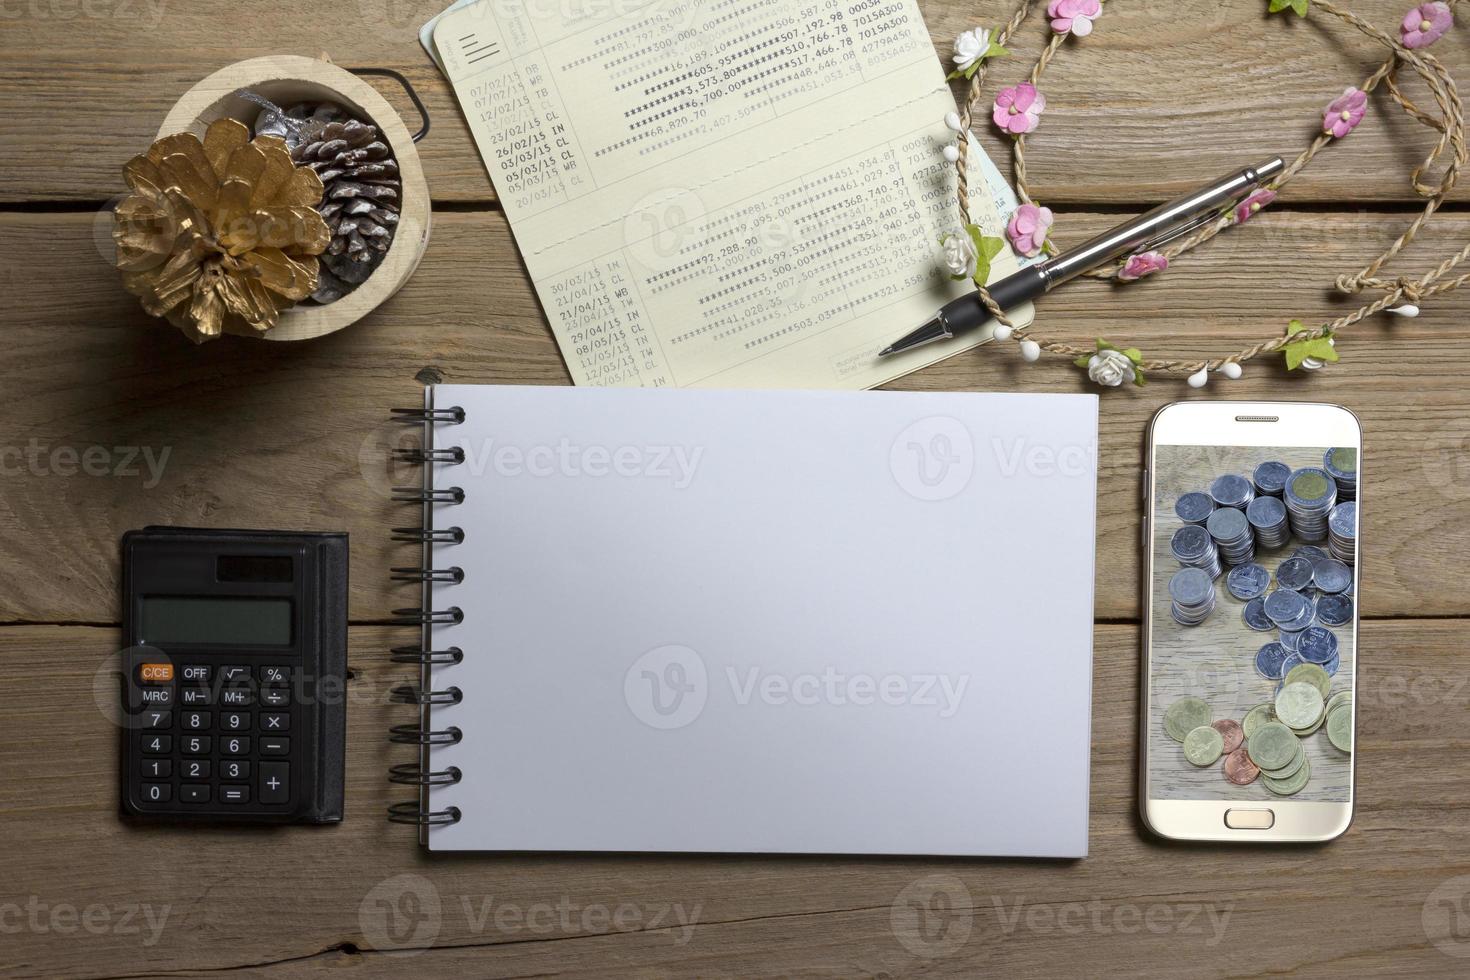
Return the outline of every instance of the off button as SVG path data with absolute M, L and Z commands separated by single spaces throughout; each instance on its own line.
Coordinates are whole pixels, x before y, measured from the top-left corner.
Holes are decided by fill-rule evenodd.
M 1228 828 L 1235 829 L 1268 830 L 1274 825 L 1274 811 L 1267 809 L 1230 809 L 1225 812 L 1224 819 L 1225 824 Z

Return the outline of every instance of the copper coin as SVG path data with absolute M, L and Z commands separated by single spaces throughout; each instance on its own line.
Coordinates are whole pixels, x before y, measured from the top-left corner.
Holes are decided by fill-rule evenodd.
M 1244 733 L 1241 725 L 1236 721 L 1229 719 L 1220 719 L 1212 723 L 1212 727 L 1216 729 L 1221 735 L 1223 740 L 1223 753 L 1228 754 L 1240 748 L 1244 741 Z
M 1226 755 L 1223 767 L 1224 773 L 1229 781 L 1236 785 L 1246 785 L 1251 783 L 1260 775 L 1260 770 L 1250 759 L 1244 748 L 1239 748 Z

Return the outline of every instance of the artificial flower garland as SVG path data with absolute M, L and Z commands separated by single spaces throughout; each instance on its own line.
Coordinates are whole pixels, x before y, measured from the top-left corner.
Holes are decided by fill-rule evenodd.
M 944 148 L 944 158 L 957 167 L 959 211 L 964 231 L 943 236 L 944 262 L 953 279 L 973 279 L 996 322 L 995 338 L 1016 341 L 1023 359 L 1036 362 L 1044 352 L 1069 357 L 1101 386 L 1144 385 L 1147 371 L 1185 377 L 1193 388 L 1204 387 L 1212 371 L 1232 380 L 1242 375 L 1242 363 L 1265 354 L 1283 353 L 1287 368 L 1313 370 L 1338 359 L 1334 338 L 1342 330 L 1380 312 L 1417 317 L 1422 300 L 1470 282 L 1470 274 L 1450 275 L 1470 254 L 1470 244 L 1421 277 L 1380 278 L 1379 271 L 1414 239 L 1452 190 L 1467 159 L 1463 107 L 1453 79 L 1438 60 L 1417 52 L 1440 38 L 1452 25 L 1455 0 L 1422 3 L 1405 13 L 1397 40 L 1329 0 L 1267 0 L 1270 13 L 1289 12 L 1305 17 L 1314 8 L 1337 18 L 1390 49 L 1390 57 L 1359 86 L 1350 86 L 1324 108 L 1318 136 L 1277 179 L 1221 213 L 1205 226 L 1165 248 L 1132 255 L 1111 267 L 1085 273 L 1093 278 L 1130 282 L 1167 270 L 1173 260 L 1227 229 L 1241 225 L 1275 201 L 1280 190 L 1326 146 L 1351 134 L 1364 119 L 1369 94 L 1382 84 L 1406 113 L 1440 134 L 1434 149 L 1410 177 L 1413 188 L 1428 200 L 1423 211 L 1387 249 L 1356 275 L 1339 276 L 1335 286 L 1346 295 L 1377 289 L 1384 295 L 1353 312 L 1314 328 L 1292 319 L 1283 334 L 1229 355 L 1203 361 L 1146 359 L 1136 347 L 1122 348 L 1100 338 L 1091 349 L 1035 338 L 1030 328 L 1015 327 L 985 289 L 991 260 L 1001 250 L 1001 239 L 985 238 L 970 218 L 967 179 L 968 130 L 975 115 L 989 60 L 1010 54 L 1005 46 L 1040 0 L 1023 0 L 1010 22 L 996 30 L 977 28 L 956 38 L 952 77 L 970 80 L 970 94 L 963 112 L 945 117 L 957 140 Z M 1032 199 L 1025 180 L 1024 137 L 1038 128 L 1047 103 L 1038 86 L 1046 67 L 1069 37 L 1087 37 L 1103 13 L 1104 0 L 1050 0 L 1047 9 L 1052 35 L 1026 81 L 999 91 L 989 109 L 992 123 L 1012 138 L 1019 204 L 1005 231 L 1015 251 L 1030 258 L 1056 251 L 1049 237 L 1056 215 Z M 1397 84 L 1397 70 L 1407 64 L 1427 85 L 1440 113 L 1432 116 L 1407 99 Z M 1427 185 L 1421 179 L 1449 151 L 1453 151 L 1437 184 Z

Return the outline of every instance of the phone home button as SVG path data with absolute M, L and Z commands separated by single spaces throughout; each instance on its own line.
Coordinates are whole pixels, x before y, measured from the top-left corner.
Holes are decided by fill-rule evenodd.
M 1267 809 L 1230 809 L 1225 812 L 1224 817 L 1225 824 L 1228 828 L 1235 829 L 1268 830 L 1274 825 L 1274 811 Z

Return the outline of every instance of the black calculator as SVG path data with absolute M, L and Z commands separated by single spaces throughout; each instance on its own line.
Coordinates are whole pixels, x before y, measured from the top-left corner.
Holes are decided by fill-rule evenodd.
M 270 823 L 333 823 L 342 820 L 345 746 L 348 543 L 346 534 L 151 527 L 125 534 L 122 544 L 124 606 L 122 808 L 131 815 Z

